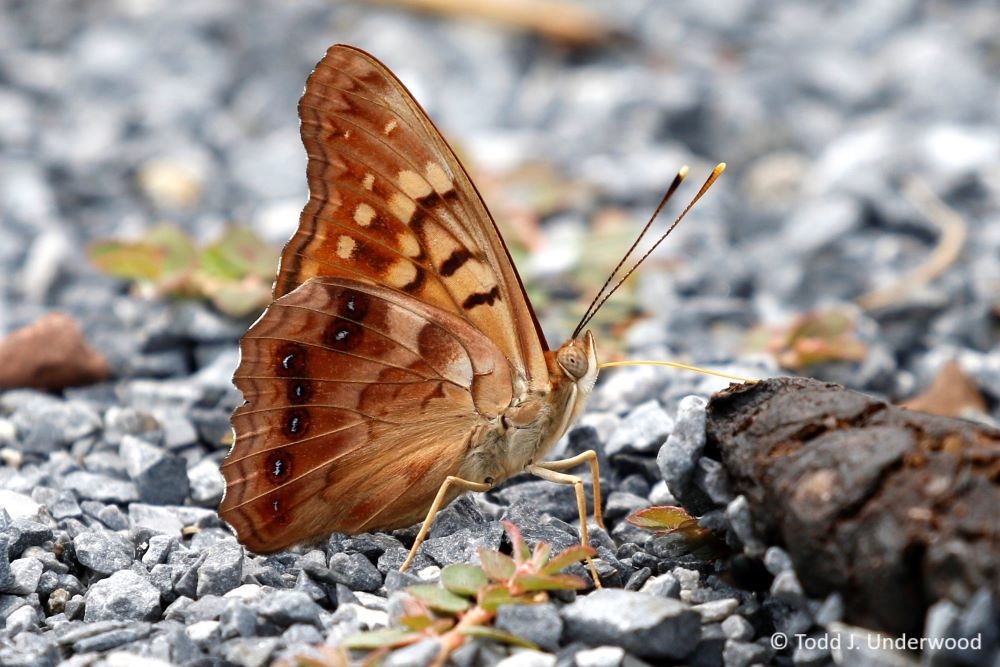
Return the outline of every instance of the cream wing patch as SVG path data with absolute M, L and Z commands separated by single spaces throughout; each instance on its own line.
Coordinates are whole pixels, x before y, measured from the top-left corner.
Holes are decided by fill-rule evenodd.
M 432 185 L 420 175 L 411 170 L 401 170 L 398 175 L 398 183 L 401 190 L 408 196 L 415 200 L 421 199 L 429 195 L 433 192 Z
M 356 247 L 356 241 L 349 236 L 342 235 L 338 238 L 337 247 L 337 255 L 342 259 L 350 259 L 352 256 Z
M 437 194 L 443 195 L 454 190 L 454 185 L 452 180 L 444 170 L 438 163 L 432 161 L 428 161 L 425 166 L 425 173 L 426 179 Z
M 364 227 L 369 226 L 376 215 L 375 209 L 367 203 L 359 203 L 356 207 L 353 216 L 354 220 L 359 226 Z
M 416 208 L 416 202 L 411 198 L 403 194 L 397 192 L 390 195 L 388 199 L 388 205 L 391 213 L 401 222 L 408 225 L 411 221 Z
M 418 267 L 410 261 L 400 259 L 392 264 L 387 276 L 387 283 L 393 287 L 400 288 L 413 282 L 416 278 L 418 274 Z

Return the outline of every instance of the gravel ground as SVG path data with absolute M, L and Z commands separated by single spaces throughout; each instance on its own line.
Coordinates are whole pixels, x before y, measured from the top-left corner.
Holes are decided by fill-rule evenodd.
M 897 400 L 927 386 L 945 359 L 957 359 L 987 399 L 986 421 L 1000 419 L 1000 365 L 996 309 L 1000 299 L 1000 15 L 993 2 L 699 3 L 618 2 L 609 16 L 632 40 L 606 48 L 575 50 L 482 24 L 429 18 L 358 3 L 128 0 L 74 3 L 2 0 L 0 20 L 0 333 L 8 333 L 56 309 L 73 315 L 112 367 L 112 381 L 53 394 L 19 389 L 0 392 L 0 664 L 223 664 L 256 665 L 387 621 L 393 592 L 501 540 L 501 517 L 558 546 L 575 541 L 573 498 L 566 488 L 518 479 L 481 498 L 459 500 L 438 524 L 409 577 L 395 572 L 413 532 L 332 538 L 314 548 L 261 557 L 246 553 L 214 513 L 224 487 L 218 468 L 238 394 L 230 382 L 244 323 L 225 318 L 201 303 L 141 299 L 88 265 L 82 248 L 95 238 L 130 236 L 166 219 L 209 241 L 231 220 L 250 225 L 276 244 L 289 237 L 305 197 L 304 157 L 297 131 L 296 102 L 308 72 L 330 44 L 343 41 L 369 49 L 398 73 L 489 184 L 517 165 L 541 158 L 583 194 L 541 221 L 542 245 L 522 270 L 540 291 L 564 285 L 558 270 L 584 251 L 581 232 L 597 211 L 622 213 L 640 224 L 679 165 L 690 162 L 695 179 L 721 159 L 731 166 L 716 188 L 640 273 L 633 299 L 650 317 L 629 328 L 620 345 L 633 358 L 681 358 L 747 375 L 778 374 L 773 362 L 741 351 L 741 333 L 757 323 L 777 323 L 819 305 L 843 304 L 900 279 L 930 256 L 940 231 L 909 192 L 923 183 L 960 215 L 968 236 L 961 255 L 943 274 L 877 310 L 854 309 L 869 352 L 865 362 L 832 364 L 807 372 Z M 774 632 L 824 637 L 841 616 L 839 599 L 807 599 L 784 552 L 761 543 L 746 523 L 747 508 L 702 454 L 705 398 L 724 381 L 647 368 L 608 371 L 561 453 L 596 447 L 601 453 L 610 533 L 595 532 L 608 590 L 544 606 L 504 609 L 497 625 L 535 640 L 546 655 L 472 642 L 455 654 L 456 664 L 616 666 L 683 662 L 696 665 L 827 664 L 835 657 L 824 646 L 774 649 Z M 727 531 L 748 568 L 770 573 L 758 589 L 735 585 L 713 563 L 675 553 L 671 544 L 623 523 L 629 510 L 670 502 L 693 483 L 717 506 L 706 521 Z M 924 665 L 997 665 L 996 601 L 982 594 L 964 609 L 942 602 L 929 611 L 925 637 L 984 632 L 982 651 L 927 651 Z M 869 649 L 852 664 L 902 665 L 919 657 Z M 565 336 L 559 302 L 551 302 L 543 318 L 553 341 Z M 433 646 L 419 645 L 391 664 L 421 664 Z

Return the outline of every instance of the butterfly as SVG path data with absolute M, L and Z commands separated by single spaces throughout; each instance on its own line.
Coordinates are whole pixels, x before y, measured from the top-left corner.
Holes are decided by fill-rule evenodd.
M 295 233 L 283 249 L 270 306 L 241 339 L 241 360 L 233 378 L 246 402 L 233 413 L 234 443 L 221 468 L 228 486 L 218 512 L 250 550 L 263 554 L 325 537 L 332 532 L 359 533 L 423 524 L 403 569 L 410 564 L 436 512 L 464 491 L 485 491 L 522 472 L 575 487 L 582 543 L 589 542 L 583 479 L 563 471 L 588 463 L 593 481 L 595 522 L 603 528 L 597 454 L 591 450 L 558 462 L 543 459 L 579 415 L 596 382 L 599 367 L 593 334 L 580 330 L 556 350 L 550 349 L 499 230 L 459 159 L 403 84 L 378 60 L 355 47 L 333 45 L 309 77 L 299 107 L 310 195 Z

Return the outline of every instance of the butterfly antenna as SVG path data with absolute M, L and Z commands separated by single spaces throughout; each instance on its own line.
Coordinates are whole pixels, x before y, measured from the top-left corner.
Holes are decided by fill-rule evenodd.
M 659 245 L 676 227 L 686 215 L 722 174 L 726 167 L 726 163 L 719 163 L 713 170 L 703 185 L 697 193 L 668 228 L 649 249 L 622 277 L 600 300 L 596 302 L 596 306 L 589 308 L 587 313 L 574 332 L 574 338 L 579 334 L 603 305 L 622 285 L 632 274 L 650 255 Z M 617 272 L 617 267 L 612 276 Z
M 630 247 L 624 254 L 615 267 L 608 275 L 606 280 L 591 302 L 573 333 L 572 337 L 576 338 L 589 319 L 595 305 L 609 285 L 614 277 L 634 251 L 661 211 L 687 176 L 689 171 L 688 165 L 683 165 L 675 176 L 662 199 L 649 219 Z

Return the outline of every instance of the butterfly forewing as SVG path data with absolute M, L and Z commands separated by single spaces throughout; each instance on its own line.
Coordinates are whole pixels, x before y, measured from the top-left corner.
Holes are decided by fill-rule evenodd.
M 284 250 L 274 296 L 284 295 L 314 275 L 336 275 L 377 282 L 460 316 L 491 337 L 524 381 L 539 387 L 546 381 L 545 343 L 506 250 L 489 213 L 457 158 L 421 109 L 397 79 L 373 57 L 350 47 L 333 46 L 309 78 L 300 106 L 301 132 L 309 158 L 310 199 L 302 215 L 299 228 Z

